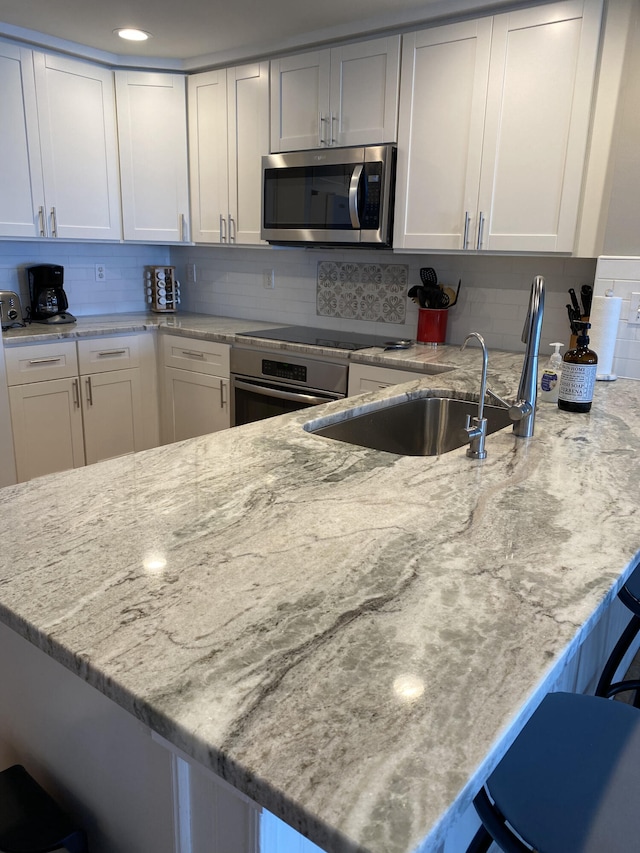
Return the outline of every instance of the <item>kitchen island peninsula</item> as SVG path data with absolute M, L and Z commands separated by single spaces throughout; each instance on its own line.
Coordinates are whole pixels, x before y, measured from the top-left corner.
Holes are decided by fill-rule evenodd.
M 472 796 L 546 691 L 555 687 L 583 689 L 592 682 L 604 650 L 585 652 L 636 560 L 640 546 L 637 461 L 640 450 L 640 382 L 598 383 L 591 413 L 578 416 L 541 403 L 533 439 L 516 439 L 509 428 L 488 437 L 486 461 L 469 460 L 464 447 L 438 457 L 402 457 L 308 434 L 302 425 L 324 414 L 405 394 L 476 394 L 479 387 L 481 353 L 446 346 L 436 355 L 456 369 L 360 397 L 334 403 L 39 479 L 0 491 L 4 544 L 0 564 L 0 619 L 9 630 L 126 711 L 144 731 L 291 824 L 329 853 L 399 853 L 464 850 L 450 839 Z M 491 352 L 488 386 L 503 396 L 514 393 L 522 356 Z M 89 755 L 76 757 L 79 779 L 93 772 L 117 775 L 117 764 L 96 768 Z M 173 850 L 197 849 L 182 825 Z M 84 787 L 65 780 L 71 799 L 81 804 Z M 123 775 L 117 782 L 133 801 L 140 792 Z M 356 360 L 380 364 L 381 353 L 362 351 Z M 100 718 L 83 722 L 100 738 Z M 123 838 L 119 849 L 144 850 Z

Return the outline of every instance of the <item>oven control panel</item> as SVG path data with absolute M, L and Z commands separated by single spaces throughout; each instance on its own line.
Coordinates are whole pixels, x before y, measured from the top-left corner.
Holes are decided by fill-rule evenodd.
M 290 381 L 307 383 L 307 369 L 306 365 L 294 364 L 266 359 L 262 359 L 262 375 L 267 376 L 276 377 L 282 379 L 286 379 Z

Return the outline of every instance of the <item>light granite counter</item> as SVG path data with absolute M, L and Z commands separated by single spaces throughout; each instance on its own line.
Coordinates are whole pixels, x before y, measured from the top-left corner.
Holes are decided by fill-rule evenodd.
M 618 589 L 640 548 L 638 457 L 640 450 L 640 382 L 598 383 L 591 414 L 574 416 L 542 404 L 532 440 L 516 439 L 509 429 L 488 437 L 486 461 L 469 461 L 463 448 L 437 458 L 397 457 L 305 433 L 304 422 L 355 405 L 351 399 L 44 478 L 0 491 L 4 548 L 0 560 L 0 619 L 180 748 L 333 853 L 404 853 L 436 849 L 454 809 L 463 809 L 497 758 L 513 724 L 531 711 Z M 405 369 L 413 359 L 447 363 L 457 369 L 357 399 L 359 404 L 406 393 L 477 392 L 481 354 L 448 349 L 384 354 Z M 502 394 L 514 391 L 521 356 L 490 352 L 490 387 Z M 353 357 L 379 363 L 380 351 L 365 351 Z

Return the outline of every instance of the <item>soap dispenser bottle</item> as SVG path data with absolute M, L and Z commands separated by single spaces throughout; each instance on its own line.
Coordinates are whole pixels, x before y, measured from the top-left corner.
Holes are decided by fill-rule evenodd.
M 555 342 L 550 345 L 556 349 L 550 357 L 549 362 L 542 374 L 540 388 L 540 400 L 548 402 L 557 403 L 558 400 L 560 380 L 563 361 L 559 349 L 565 345 L 560 342 Z
M 576 348 L 568 351 L 564 354 L 558 400 L 558 407 L 566 411 L 584 413 L 589 412 L 591 408 L 596 378 L 598 358 L 596 353 L 588 348 L 589 340 L 587 332 L 592 324 L 585 322 L 574 323 L 578 336 Z

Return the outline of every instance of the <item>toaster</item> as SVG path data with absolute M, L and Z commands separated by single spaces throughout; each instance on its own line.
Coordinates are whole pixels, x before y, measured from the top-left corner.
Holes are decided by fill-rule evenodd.
M 20 299 L 17 293 L 10 291 L 0 290 L 0 319 L 2 330 L 8 329 L 14 326 L 25 326 Z

